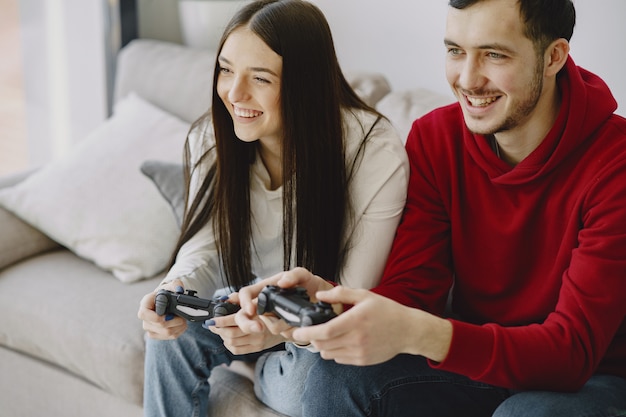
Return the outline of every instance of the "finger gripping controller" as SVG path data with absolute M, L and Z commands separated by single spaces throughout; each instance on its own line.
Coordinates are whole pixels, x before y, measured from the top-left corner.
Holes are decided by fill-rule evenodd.
M 281 318 L 290 325 L 301 327 L 314 325 L 323 323 L 328 321 L 336 316 L 330 304 L 322 302 L 312 303 L 305 288 L 300 287 L 290 288 L 281 288 L 277 286 L 266 286 L 261 292 L 258 297 L 257 313 L 260 315 L 267 313 L 272 313 Z
M 195 295 L 197 291 L 189 290 L 185 291 L 179 286 L 175 292 L 163 289 L 157 292 L 155 303 L 155 311 L 160 316 L 168 314 L 178 315 L 192 322 L 203 322 L 214 317 L 226 316 L 234 313 L 241 309 L 239 305 L 227 302 L 223 297 L 217 297 L 211 300 L 199 298 Z

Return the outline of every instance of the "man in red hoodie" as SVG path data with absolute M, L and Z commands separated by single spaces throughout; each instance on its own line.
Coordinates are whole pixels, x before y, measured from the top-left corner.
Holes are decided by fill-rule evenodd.
M 381 284 L 371 291 L 342 288 L 317 292 L 318 300 L 352 307 L 326 324 L 294 330 L 293 339 L 311 343 L 323 358 L 310 370 L 302 400 L 304 416 L 626 416 L 626 120 L 614 114 L 617 104 L 602 79 L 575 65 L 568 51 L 576 18 L 571 0 L 450 0 L 444 44 L 447 50 L 446 76 L 459 102 L 432 112 L 414 122 L 406 145 L 412 168 L 405 214 L 397 234 Z M 306 285 L 310 295 L 331 285 L 301 268 L 266 280 L 281 286 Z M 240 291 L 243 317 L 259 287 Z M 445 316 L 449 293 L 452 315 Z

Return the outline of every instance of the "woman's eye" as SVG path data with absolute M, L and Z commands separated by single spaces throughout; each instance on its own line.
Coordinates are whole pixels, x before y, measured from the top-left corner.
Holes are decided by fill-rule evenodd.
M 254 77 L 255 81 L 260 82 L 258 83 L 266 84 L 270 83 L 270 81 L 261 77 Z

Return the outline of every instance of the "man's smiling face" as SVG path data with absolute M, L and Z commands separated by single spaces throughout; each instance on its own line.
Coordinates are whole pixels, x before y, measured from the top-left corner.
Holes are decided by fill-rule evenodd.
M 531 40 L 524 35 L 524 26 L 520 16 L 516 0 L 486 0 L 461 10 L 450 7 L 448 12 L 445 38 L 445 45 L 447 49 L 446 68 L 446 77 L 463 110 L 465 122 L 471 131 L 485 135 L 521 129 L 537 116 L 535 111 L 543 92 L 544 63 L 541 55 L 538 55 Z

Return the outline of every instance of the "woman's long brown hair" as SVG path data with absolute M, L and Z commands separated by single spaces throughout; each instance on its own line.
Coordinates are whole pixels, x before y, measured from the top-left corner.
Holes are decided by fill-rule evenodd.
M 283 59 L 281 87 L 281 102 L 283 126 L 283 266 L 285 270 L 299 265 L 326 279 L 337 281 L 348 245 L 343 239 L 350 208 L 349 177 L 355 166 L 346 167 L 342 109 L 362 109 L 378 114 L 355 94 L 343 75 L 337 59 L 329 26 L 320 10 L 308 2 L 297 0 L 260 0 L 246 5 L 235 15 L 225 30 L 218 51 L 218 56 L 228 35 L 238 27 L 247 26 Z M 215 136 L 215 161 L 186 213 L 176 251 L 210 220 L 216 235 L 218 250 L 227 286 L 237 290 L 251 281 L 252 223 L 250 204 L 250 168 L 256 157 L 258 143 L 241 141 L 235 135 L 232 119 L 216 91 L 219 63 L 216 58 L 211 111 L 194 123 L 191 130 L 212 120 Z M 187 190 L 192 168 L 186 145 Z

